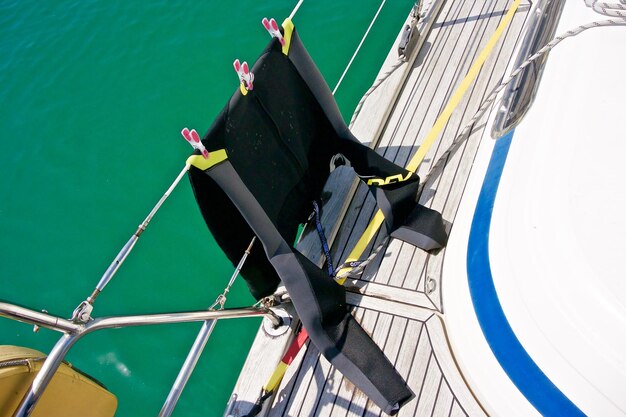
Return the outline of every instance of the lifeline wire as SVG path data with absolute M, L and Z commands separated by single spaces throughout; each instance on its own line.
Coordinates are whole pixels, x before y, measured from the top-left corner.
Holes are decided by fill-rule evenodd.
M 214 302 L 208 309 L 212 310 L 219 305 L 220 310 L 224 308 L 225 303 L 227 300 L 227 295 L 239 274 L 244 264 L 251 252 L 253 246 L 256 240 L 256 236 L 253 237 L 239 262 L 231 276 L 230 280 L 225 288 L 222 293 L 218 296 Z
M 134 247 L 139 238 L 146 228 L 154 216 L 181 180 L 185 173 L 190 169 L 190 165 L 186 164 L 173 182 L 134 233 L 118 253 L 112 262 L 102 276 L 91 295 L 78 305 L 73 312 L 72 316 L 72 320 L 78 322 L 85 323 L 90 320 L 94 302 L 100 293 L 111 280 Z
M 344 78 L 346 74 L 353 62 L 361 47 L 369 33 L 373 25 L 377 19 L 380 12 L 386 1 L 387 0 L 383 0 L 370 24 L 357 47 L 345 69 L 336 85 L 331 93 L 334 95 L 338 89 Z
M 184 175 L 189 170 L 190 165 L 186 164 L 174 181 L 153 208 L 145 219 L 139 226 L 137 230 L 126 245 L 122 249 L 118 255 L 103 275 L 94 292 L 91 297 L 91 303 L 95 299 L 99 292 L 101 292 L 112 278 L 133 248 L 136 241 L 146 228 L 156 213 L 179 183 Z
M 302 4 L 304 0 L 299 0 L 298 2 L 287 19 L 292 20 L 295 15 Z
M 361 98 L 354 111 L 351 118 L 349 125 L 350 130 L 352 128 L 357 118 L 360 113 L 365 102 L 370 95 L 388 78 L 401 66 L 406 62 L 408 58 L 403 55 L 398 58 L 396 62 L 392 65 L 390 69 L 380 76 L 365 93 Z M 422 1 L 417 1 L 413 13 L 413 19 L 419 19 L 421 11 L 422 5 Z

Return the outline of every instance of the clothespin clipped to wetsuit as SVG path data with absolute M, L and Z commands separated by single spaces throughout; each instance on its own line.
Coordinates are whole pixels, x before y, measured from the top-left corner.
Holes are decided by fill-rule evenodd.
M 265 28 L 273 38 L 277 38 L 282 46 L 284 46 L 286 42 L 282 34 L 279 29 L 279 27 L 275 19 L 273 18 L 272 18 L 268 20 L 267 18 L 262 18 L 262 23 Z
M 204 146 L 201 141 L 199 135 L 195 129 L 189 130 L 186 126 L 181 132 L 182 135 L 193 148 L 200 151 L 205 160 L 209 158 L 209 153 Z
M 240 63 L 239 59 L 236 59 L 233 64 L 234 69 L 238 75 L 240 82 L 240 89 L 243 95 L 246 95 L 248 91 L 252 90 L 253 88 L 254 74 L 250 70 L 247 62 Z

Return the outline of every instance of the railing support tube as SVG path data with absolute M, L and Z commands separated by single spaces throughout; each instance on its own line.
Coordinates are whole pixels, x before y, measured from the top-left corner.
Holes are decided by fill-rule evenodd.
M 159 417 L 169 417 L 172 413 L 181 395 L 183 390 L 189 379 L 206 344 L 216 324 L 216 320 L 210 320 L 204 322 L 202 327 L 196 338 L 178 375 L 169 393 L 159 414 Z
M 201 333 L 194 344 L 194 348 L 202 350 L 217 320 L 226 319 L 266 316 L 276 328 L 282 324 L 282 319 L 267 307 L 255 307 L 220 310 L 216 311 L 208 310 L 184 312 L 98 318 L 92 320 L 85 324 L 72 322 L 56 316 L 8 303 L 0 302 L 0 316 L 62 332 L 64 333 L 55 345 L 45 361 L 12 417 L 26 417 L 30 416 L 41 396 L 61 364 L 70 348 L 83 336 L 94 331 L 105 329 L 160 324 L 167 324 L 200 321 L 205 322 Z M 189 364 L 185 363 L 190 374 L 193 369 L 194 362 L 189 358 Z M 181 378 L 181 391 L 186 381 L 184 374 Z

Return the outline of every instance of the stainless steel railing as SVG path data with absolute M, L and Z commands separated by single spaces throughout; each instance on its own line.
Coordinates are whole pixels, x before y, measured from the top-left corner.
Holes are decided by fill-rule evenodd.
M 48 328 L 63 333 L 49 354 L 14 414 L 14 417 L 23 417 L 30 416 L 44 391 L 70 349 L 79 339 L 88 334 L 100 330 L 105 329 L 162 324 L 182 323 L 204 321 L 211 331 L 217 320 L 251 317 L 266 317 L 275 328 L 284 325 L 282 319 L 266 306 L 218 310 L 209 310 L 108 317 L 95 318 L 85 323 L 75 322 L 50 314 L 37 311 L 6 302 L 0 302 L 0 316 L 37 326 Z M 161 415 L 169 415 L 173 409 L 177 396 L 170 394 L 163 408 Z M 181 374 L 189 374 L 193 369 L 195 361 L 186 360 L 181 370 Z M 190 356 L 197 358 L 202 349 L 194 344 Z M 178 390 L 182 390 L 181 384 L 175 385 Z M 210 330 L 206 338 L 210 335 Z
M 497 138 L 501 137 L 519 124 L 531 106 L 537 91 L 543 70 L 548 57 L 547 53 L 524 69 L 506 89 L 503 94 L 498 112 L 494 121 L 491 136 Z M 529 21 L 526 25 L 526 31 L 520 45 L 513 68 L 519 67 L 521 63 L 549 42 L 554 36 L 562 10 L 565 4 L 565 0 L 540 0 L 534 4 L 529 17 Z

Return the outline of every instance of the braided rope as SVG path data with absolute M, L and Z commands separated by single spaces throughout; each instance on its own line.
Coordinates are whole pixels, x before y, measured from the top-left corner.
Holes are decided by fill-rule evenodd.
M 367 99 L 376 89 L 381 84 L 394 72 L 401 66 L 406 62 L 404 57 L 400 57 L 392 67 L 374 82 L 374 84 L 368 89 L 359 102 L 356 107 L 349 124 L 350 130 L 353 126 L 357 117 L 360 113 L 364 104 Z
M 624 1 L 625 0 L 621 0 L 621 3 L 601 3 L 596 0 L 585 0 L 586 6 L 592 8 L 596 12 L 607 16 L 616 17 L 626 18 L 626 5 Z
M 383 240 L 371 253 L 365 260 L 359 261 L 345 262 L 337 268 L 337 272 L 345 268 L 351 268 L 343 273 L 336 276 L 336 279 L 355 278 L 361 275 L 364 271 L 366 267 L 380 252 L 386 245 L 389 240 L 388 236 L 383 239 Z
M 577 35 L 588 29 L 600 27 L 613 26 L 621 26 L 626 25 L 626 16 L 622 19 L 611 19 L 591 22 L 577 27 L 557 36 L 551 41 L 526 60 L 516 69 L 510 74 L 508 78 L 495 87 L 489 95 L 483 102 L 472 118 L 457 137 L 453 141 L 448 148 L 438 159 L 432 166 L 429 172 L 423 180 L 422 185 L 427 183 L 433 174 L 438 170 L 446 163 L 449 156 L 460 144 L 468 138 L 476 123 L 480 119 L 495 100 L 498 94 L 529 65 L 552 49 L 561 42 L 566 39 Z

